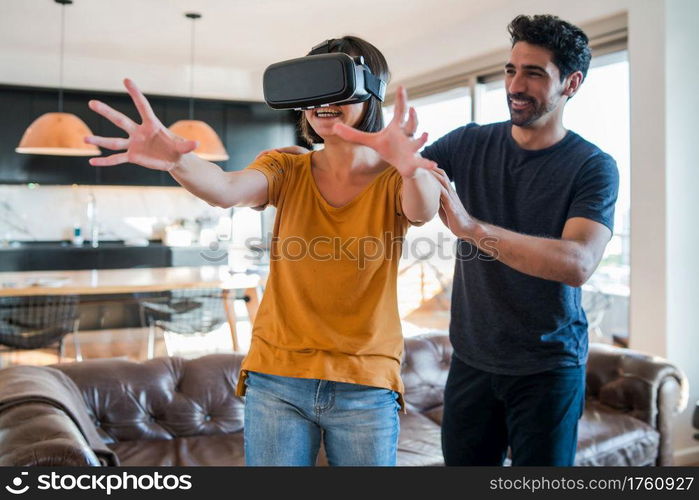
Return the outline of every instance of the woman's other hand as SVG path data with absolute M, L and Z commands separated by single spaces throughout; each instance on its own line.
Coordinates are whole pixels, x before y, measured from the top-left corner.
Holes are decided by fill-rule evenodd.
M 421 157 L 417 152 L 421 149 L 428 139 L 428 134 L 424 133 L 418 138 L 413 137 L 418 125 L 416 110 L 410 107 L 407 120 L 405 118 L 407 102 L 407 94 L 403 86 L 399 86 L 397 93 L 393 119 L 383 130 L 373 133 L 363 132 L 343 124 L 335 124 L 332 131 L 346 141 L 357 143 L 370 147 L 379 153 L 384 160 L 395 167 L 403 177 L 412 178 L 418 169 L 422 168 L 430 170 L 436 164 Z

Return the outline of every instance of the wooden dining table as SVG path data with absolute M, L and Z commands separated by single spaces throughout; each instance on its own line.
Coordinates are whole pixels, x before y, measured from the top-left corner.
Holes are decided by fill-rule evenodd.
M 0 272 L 0 297 L 20 297 L 46 295 L 92 295 L 158 292 L 181 289 L 212 288 L 219 288 L 223 290 L 224 306 L 231 333 L 234 351 L 240 350 L 236 327 L 236 318 L 233 301 L 237 299 L 245 300 L 247 310 L 252 324 L 256 315 L 259 304 L 258 287 L 262 279 L 259 274 L 231 273 L 228 266 L 193 266 L 191 267 L 167 267 L 145 268 L 77 270 Z

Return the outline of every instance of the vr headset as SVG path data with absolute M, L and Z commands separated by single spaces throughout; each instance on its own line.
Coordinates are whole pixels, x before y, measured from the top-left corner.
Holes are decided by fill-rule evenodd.
M 266 103 L 273 109 L 289 109 L 300 110 L 335 105 L 353 104 L 363 102 L 374 96 L 383 102 L 387 83 L 371 73 L 370 69 L 365 65 L 363 57 L 352 57 L 344 53 L 330 51 L 341 41 L 330 39 L 314 47 L 308 56 L 284 61 L 270 65 L 265 71 L 263 77 L 263 90 Z

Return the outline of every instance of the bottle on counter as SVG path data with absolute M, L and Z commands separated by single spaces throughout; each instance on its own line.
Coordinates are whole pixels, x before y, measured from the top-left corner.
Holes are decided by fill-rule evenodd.
M 82 233 L 81 227 L 80 225 L 76 223 L 73 227 L 72 238 L 72 244 L 75 246 L 82 246 L 83 244 L 84 239 Z
M 93 193 L 90 193 L 88 197 L 87 212 L 87 216 L 89 227 L 89 233 L 90 243 L 93 248 L 97 248 L 99 245 L 99 225 L 97 221 L 97 212 L 96 199 Z

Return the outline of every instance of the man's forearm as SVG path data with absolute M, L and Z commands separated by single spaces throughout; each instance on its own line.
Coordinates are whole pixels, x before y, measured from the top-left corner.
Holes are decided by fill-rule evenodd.
M 580 286 L 587 280 L 594 270 L 596 263 L 594 259 L 581 243 L 572 240 L 552 239 L 521 234 L 496 226 L 478 221 L 474 219 L 473 228 L 459 237 L 477 246 L 480 250 L 512 268 L 525 274 L 545 279 L 564 283 L 575 287 Z
M 404 177 L 402 191 L 402 208 L 404 213 L 409 220 L 413 222 L 425 222 L 431 220 L 436 214 L 439 208 L 440 187 L 438 183 L 431 174 L 424 169 L 418 168 L 411 178 Z

